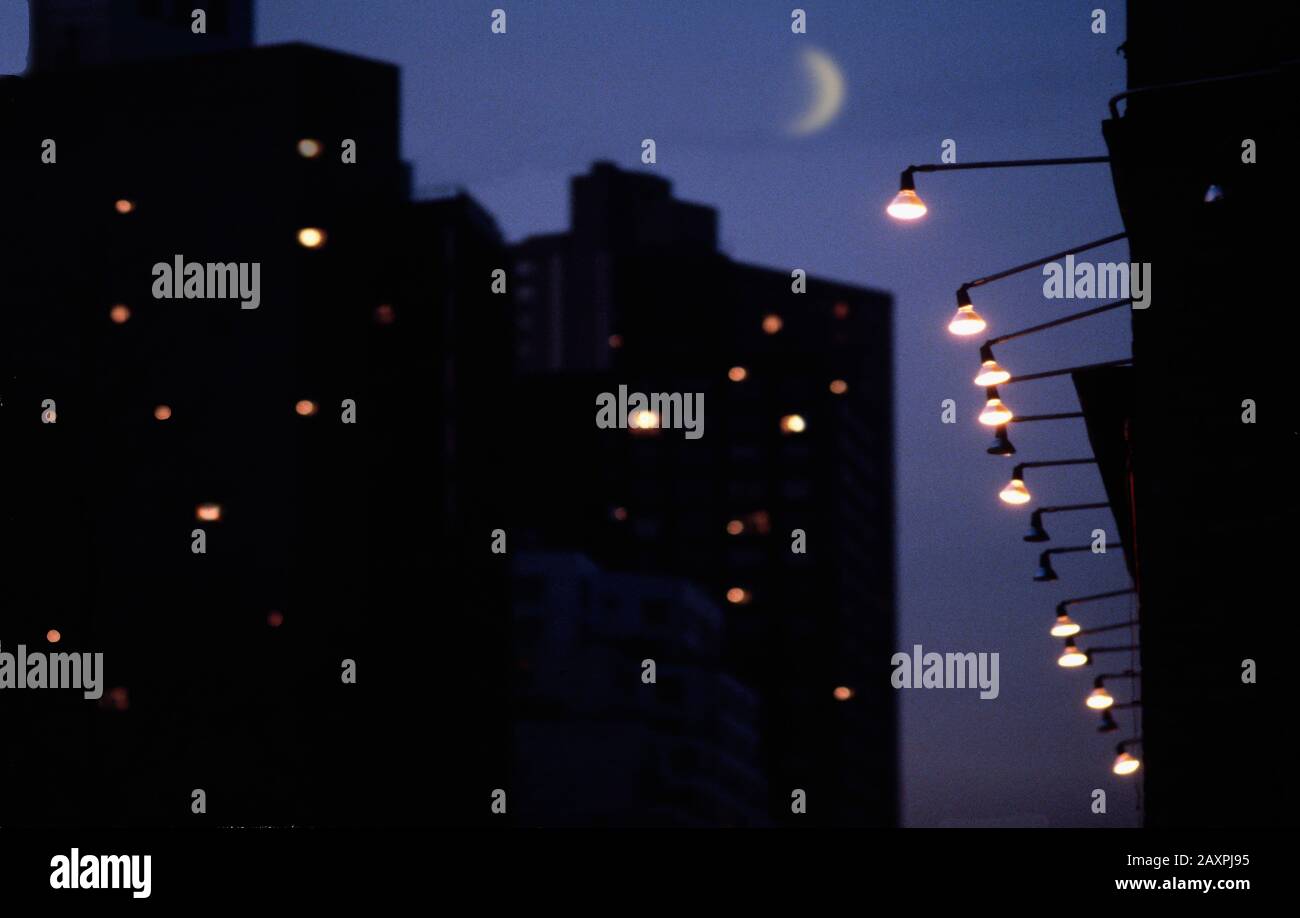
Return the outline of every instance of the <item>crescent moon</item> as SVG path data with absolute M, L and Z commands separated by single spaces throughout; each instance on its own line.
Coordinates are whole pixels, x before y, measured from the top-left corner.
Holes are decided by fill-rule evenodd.
M 843 74 L 833 58 L 825 52 L 810 48 L 802 53 L 802 62 L 811 84 L 812 93 L 811 102 L 807 109 L 791 122 L 788 127 L 790 133 L 799 136 L 811 134 L 827 126 L 836 117 L 843 105 L 846 93 L 846 86 Z

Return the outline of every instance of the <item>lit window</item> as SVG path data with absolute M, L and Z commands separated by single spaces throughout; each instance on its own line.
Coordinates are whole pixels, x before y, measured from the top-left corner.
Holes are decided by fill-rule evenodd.
M 316 403 L 310 400 L 304 399 L 298 401 L 295 406 L 295 410 L 297 414 L 304 417 L 314 415 L 318 409 Z
M 608 344 L 611 349 L 617 349 L 622 347 L 623 343 L 623 339 L 621 335 L 617 334 L 611 334 L 608 339 Z
M 393 307 L 389 304 L 380 304 L 375 309 L 374 317 L 376 322 L 381 325 L 391 325 L 395 319 L 395 313 Z
M 297 151 L 300 156 L 309 159 L 313 159 L 319 156 L 322 150 L 320 142 L 311 138 L 304 138 L 299 141 L 297 145 Z
M 806 429 L 806 423 L 803 417 L 796 414 L 783 416 L 780 420 L 780 428 L 784 433 L 791 434 L 803 433 Z
M 728 372 L 728 377 L 731 381 L 736 382 L 744 381 L 747 377 L 747 370 L 742 366 L 733 366 Z
M 846 701 L 851 699 L 854 694 L 851 688 L 844 686 L 839 686 L 834 689 L 833 695 L 835 699 L 839 701 Z
M 733 519 L 727 523 L 726 531 L 731 535 L 738 535 L 744 532 L 745 527 L 743 521 L 737 519 Z
M 844 319 L 848 317 L 849 313 L 849 307 L 847 303 L 841 302 L 834 303 L 833 314 L 836 319 Z
M 215 503 L 203 503 L 196 506 L 196 518 L 201 521 L 210 522 L 219 521 L 222 516 L 222 509 L 220 505 Z
M 611 513 L 613 519 L 620 522 L 625 521 L 628 517 L 628 512 L 626 508 L 622 507 L 615 507 Z
M 847 383 L 841 379 L 835 379 L 830 383 L 829 388 L 832 393 L 837 395 L 844 394 L 848 389 Z
M 750 593 L 742 588 L 734 587 L 727 590 L 726 597 L 729 603 L 738 605 L 748 603 L 752 598 Z
M 779 332 L 783 326 L 783 322 L 780 316 L 775 314 L 769 314 L 762 319 L 762 329 L 766 334 L 773 335 Z
M 658 428 L 660 421 L 658 414 L 653 411 L 644 409 L 636 412 L 629 416 L 628 427 L 633 430 L 653 430 Z
M 170 419 L 172 415 L 172 409 L 167 405 L 159 405 L 155 407 L 153 414 L 156 420 L 163 421 Z
M 115 202 L 115 209 L 118 214 L 128 214 L 133 212 L 135 208 L 135 205 L 133 201 L 126 199 L 120 199 Z
M 272 610 L 267 617 L 267 622 L 270 627 L 277 628 L 283 624 L 284 618 L 283 614 L 277 610 Z
M 110 318 L 112 322 L 119 325 L 127 322 L 132 314 L 130 310 L 125 304 L 116 304 L 110 310 Z
M 50 629 L 47 633 L 46 638 L 49 643 L 58 643 L 61 639 L 61 633 L 56 629 Z
M 297 235 L 298 242 L 304 247 L 311 249 L 315 249 L 320 247 L 324 244 L 326 237 L 325 232 L 319 228 L 311 227 L 307 227 L 300 230 Z

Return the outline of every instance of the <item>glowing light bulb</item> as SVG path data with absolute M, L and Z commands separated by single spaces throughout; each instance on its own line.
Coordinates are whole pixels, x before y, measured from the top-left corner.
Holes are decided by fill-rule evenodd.
M 1078 634 L 1081 629 L 1078 623 L 1073 620 L 1067 615 L 1060 615 L 1050 630 L 1050 636 L 1058 638 L 1064 638 L 1071 637 Z
M 1078 649 L 1074 643 L 1070 640 L 1066 645 L 1061 656 L 1058 659 L 1058 665 L 1065 668 L 1075 668 L 1085 665 L 1088 661 L 1087 655 Z
M 978 418 L 979 422 L 987 426 L 1001 426 L 1012 420 L 1014 416 L 1013 412 L 997 397 L 989 398 Z
M 982 361 L 981 370 L 974 380 L 975 384 L 984 387 L 998 385 L 1005 382 L 1011 378 L 1011 374 L 1000 366 L 995 360 Z
M 1134 773 L 1140 768 L 1141 761 L 1126 751 L 1123 751 L 1117 756 L 1112 767 L 1114 774 L 1122 776 L 1128 775 Z
M 1009 504 L 1018 505 L 1026 503 L 1031 500 L 1031 496 L 1021 479 L 1016 478 L 1011 480 L 999 494 L 1000 499 Z
M 927 207 L 913 189 L 901 189 L 886 208 L 888 215 L 897 220 L 908 221 L 919 219 L 927 213 Z
M 805 431 L 807 426 L 803 417 L 796 414 L 783 416 L 780 421 L 780 429 L 785 433 L 801 433 Z
M 977 313 L 972 305 L 961 305 L 947 327 L 953 335 L 968 336 L 980 333 L 987 327 L 985 320 Z
M 1111 707 L 1115 702 L 1113 696 L 1103 687 L 1099 687 L 1093 689 L 1086 699 L 1086 704 L 1088 708 L 1095 710 L 1104 710 Z

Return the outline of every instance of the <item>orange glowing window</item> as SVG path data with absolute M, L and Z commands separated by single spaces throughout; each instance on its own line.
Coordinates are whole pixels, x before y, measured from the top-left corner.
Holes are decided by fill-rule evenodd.
M 214 503 L 201 503 L 196 508 L 196 518 L 201 521 L 210 522 L 219 521 L 222 517 L 222 510 L 221 505 Z
M 46 638 L 49 643 L 58 643 L 61 639 L 61 633 L 56 629 L 50 629 L 47 633 Z
M 762 319 L 762 329 L 766 334 L 773 335 L 779 332 L 783 326 L 783 321 L 779 315 L 775 314 L 769 314 Z
M 744 532 L 745 526 L 742 520 L 734 519 L 729 521 L 726 527 L 726 531 L 731 535 L 738 535 Z
M 747 590 L 738 587 L 734 587 L 727 590 L 726 597 L 729 603 L 740 605 L 748 603 L 751 599 L 751 595 Z
M 829 388 L 832 393 L 837 395 L 844 394 L 848 389 L 847 383 L 841 379 L 835 379 L 829 384 Z
M 317 249 L 325 244 L 326 236 L 325 232 L 321 229 L 313 227 L 307 227 L 299 230 L 297 237 L 299 244 L 306 248 L 313 249 Z
M 155 418 L 160 421 L 164 421 L 170 419 L 172 415 L 172 410 L 169 405 L 161 404 L 156 406 L 153 413 Z
M 110 318 L 112 322 L 119 325 L 127 322 L 131 315 L 131 310 L 125 304 L 116 304 L 110 310 Z
M 835 699 L 839 701 L 846 701 L 851 699 L 854 694 L 851 688 L 844 686 L 839 686 L 834 689 L 833 695 Z
M 728 372 L 728 378 L 734 382 L 740 382 L 745 380 L 748 374 L 746 368 L 742 366 L 733 366 Z
M 318 405 L 313 401 L 304 399 L 298 401 L 295 406 L 295 410 L 298 415 L 306 417 L 314 415 L 318 409 Z
M 117 213 L 123 215 L 128 214 L 134 211 L 135 205 L 133 201 L 126 199 L 118 199 L 115 203 L 115 209 Z

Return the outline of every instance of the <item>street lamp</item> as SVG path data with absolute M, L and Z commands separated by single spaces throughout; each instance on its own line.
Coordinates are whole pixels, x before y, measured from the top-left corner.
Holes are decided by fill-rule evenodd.
M 1042 520 L 1042 515 L 1048 513 L 1109 508 L 1109 503 L 1101 502 L 1068 505 L 1048 506 L 1035 509 L 1031 515 L 1029 532 L 1022 539 L 1027 542 L 1044 542 L 1050 540 L 1050 536 L 1043 527 Z M 1082 601 L 1086 599 L 1119 594 L 1100 594 L 1096 597 L 1083 597 L 1076 601 Z M 1119 592 L 1132 592 L 1132 590 L 1127 590 Z
M 914 173 L 981 169 L 1084 164 L 1109 162 L 1109 157 L 1104 156 L 1088 157 L 987 161 L 957 164 L 953 163 L 910 165 L 900 174 L 899 191 L 886 208 L 886 212 L 895 219 L 903 221 L 913 221 L 925 215 L 928 209 L 915 190 Z
M 1026 503 L 1032 498 L 1024 483 L 1024 470 L 1029 468 L 1063 466 L 1096 463 L 1096 458 L 1083 458 L 1081 459 L 1053 460 L 1019 463 L 1014 467 L 1010 482 L 1004 488 L 1000 495 L 1003 501 L 1010 504 L 1021 504 Z

